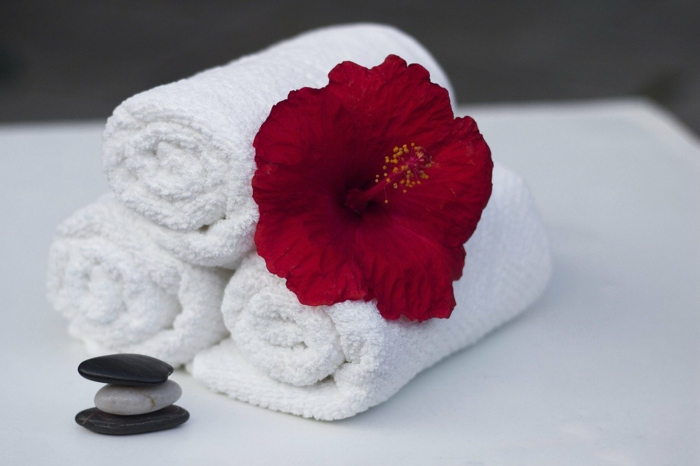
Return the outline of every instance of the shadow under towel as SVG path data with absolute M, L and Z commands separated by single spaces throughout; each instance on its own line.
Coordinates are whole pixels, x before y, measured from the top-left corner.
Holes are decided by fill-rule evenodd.
M 228 334 L 221 317 L 220 308 L 224 288 L 230 275 L 230 271 L 189 265 L 169 255 L 149 239 L 148 230 L 152 225 L 117 202 L 112 195 L 106 195 L 93 204 L 79 210 L 59 226 L 49 254 L 48 295 L 52 305 L 69 321 L 69 334 L 84 341 L 90 353 L 96 355 L 123 352 L 146 354 L 178 366 L 190 361 L 197 352 L 215 344 Z
M 196 379 L 211 389 L 262 407 L 323 420 L 343 419 L 363 411 L 388 399 L 419 372 L 458 350 L 472 344 L 489 332 L 522 312 L 538 298 L 545 288 L 551 274 L 551 259 L 545 230 L 529 191 L 517 175 L 496 164 L 493 176 L 493 193 L 475 233 L 465 245 L 467 254 L 463 277 L 453 285 L 457 304 L 450 319 L 434 319 L 421 323 L 405 320 L 387 321 L 381 317 L 374 302 L 347 301 L 330 306 L 312 307 L 301 305 L 282 279 L 269 273 L 262 258 L 254 253 L 244 259 L 226 289 L 222 310 L 231 337 L 220 344 L 199 354 L 188 367 Z

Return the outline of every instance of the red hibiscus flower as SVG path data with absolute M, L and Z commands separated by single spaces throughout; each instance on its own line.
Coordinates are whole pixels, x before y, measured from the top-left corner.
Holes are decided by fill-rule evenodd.
M 265 260 L 269 271 L 285 279 L 287 286 L 305 305 L 328 305 L 348 300 L 375 300 L 383 318 L 396 319 L 403 315 L 418 322 L 435 317 L 448 318 L 455 305 L 452 282 L 461 276 L 465 258 L 464 244 L 474 231 L 491 193 L 491 153 L 472 118 L 454 118 L 446 89 L 430 82 L 427 70 L 391 54 L 381 65 L 368 69 L 351 62 L 340 63 L 329 74 L 329 85 L 320 89 L 304 88 L 290 93 L 287 99 L 275 105 L 254 140 L 257 168 L 252 182 L 254 198 L 259 207 L 260 217 L 255 236 L 258 252 Z

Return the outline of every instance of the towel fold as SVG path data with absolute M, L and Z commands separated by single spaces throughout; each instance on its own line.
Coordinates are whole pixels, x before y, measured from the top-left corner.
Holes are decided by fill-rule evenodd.
M 432 81 L 450 89 L 449 81 L 439 66 L 425 49 L 413 39 L 392 27 L 366 24 L 325 28 L 307 33 L 226 65 L 200 73 L 190 78 L 155 88 L 132 97 L 116 108 L 104 131 L 103 161 L 108 180 L 118 199 L 127 206 L 165 228 L 152 230 L 154 240 L 172 254 L 187 262 L 207 266 L 234 267 L 253 246 L 252 239 L 259 212 L 252 198 L 251 180 L 254 168 L 252 141 L 273 105 L 286 98 L 290 91 L 306 86 L 321 87 L 328 83 L 327 74 L 338 63 L 349 60 L 368 67 L 378 65 L 390 54 L 397 54 L 411 63 L 419 63 L 429 69 Z
M 518 176 L 496 164 L 493 177 L 493 193 L 475 233 L 466 245 L 467 255 L 463 277 L 453 284 L 457 305 L 449 319 L 433 319 L 419 324 L 407 320 L 387 321 L 381 317 L 373 302 L 344 302 L 330 306 L 310 307 L 301 305 L 280 278 L 267 272 L 263 260 L 254 253 L 245 258 L 226 289 L 221 311 L 232 336 L 220 344 L 197 355 L 188 368 L 198 380 L 210 388 L 247 402 L 271 409 L 324 420 L 340 419 L 354 415 L 388 399 L 419 372 L 454 352 L 473 343 L 490 331 L 522 312 L 542 293 L 550 276 L 551 266 L 548 244 L 544 228 L 529 192 Z
M 94 355 L 122 352 L 147 354 L 177 366 L 190 361 L 198 351 L 212 346 L 228 334 L 220 312 L 220 305 L 230 271 L 189 265 L 163 251 L 149 239 L 148 232 L 152 225 L 117 202 L 112 195 L 106 195 L 96 202 L 78 211 L 59 226 L 49 254 L 48 293 L 51 303 L 69 322 L 69 332 L 86 343 L 89 352 Z

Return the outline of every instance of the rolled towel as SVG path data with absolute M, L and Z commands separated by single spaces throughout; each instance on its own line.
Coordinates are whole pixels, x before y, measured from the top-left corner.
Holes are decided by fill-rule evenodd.
M 433 81 L 449 89 L 449 81 L 439 66 L 426 50 L 412 38 L 389 26 L 362 24 L 326 28 L 307 33 L 257 53 L 177 82 L 158 87 L 129 98 L 116 108 L 105 129 L 103 155 L 104 167 L 110 184 L 118 199 L 127 206 L 166 228 L 152 230 L 154 240 L 173 255 L 194 264 L 232 268 L 253 246 L 253 235 L 258 216 L 257 206 L 252 199 L 251 179 L 255 168 L 252 141 L 273 105 L 286 98 L 290 91 L 306 86 L 321 87 L 327 84 L 329 71 L 338 63 L 349 60 L 368 67 L 378 65 L 391 53 L 427 67 Z
M 59 226 L 49 254 L 48 295 L 52 304 L 69 322 L 69 334 L 84 341 L 90 353 L 96 355 L 120 352 L 141 353 L 161 359 L 175 366 L 181 365 L 191 360 L 197 352 L 215 344 L 228 335 L 220 311 L 220 303 L 231 271 L 190 265 L 169 255 L 149 239 L 147 231 L 152 225 L 116 201 L 112 195 L 106 195 L 93 204 L 81 209 Z
M 310 307 L 301 305 L 286 287 L 284 280 L 267 272 L 263 259 L 253 253 L 245 259 L 227 287 L 222 308 L 225 322 L 232 336 L 218 345 L 197 355 L 188 368 L 198 380 L 210 388 L 247 402 L 271 409 L 324 420 L 342 419 L 363 411 L 388 399 L 419 372 L 454 352 L 471 344 L 524 310 L 543 292 L 551 272 L 551 260 L 545 231 L 530 193 L 518 176 L 496 164 L 493 176 L 493 192 L 475 233 L 466 244 L 467 258 L 462 278 L 453 284 L 457 305 L 449 319 L 434 319 L 421 323 L 406 320 L 388 321 L 381 317 L 374 303 L 348 301 L 330 306 Z

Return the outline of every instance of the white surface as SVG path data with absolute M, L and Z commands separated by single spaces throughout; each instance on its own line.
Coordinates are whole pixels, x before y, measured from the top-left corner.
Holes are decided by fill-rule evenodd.
M 77 426 L 72 417 L 89 406 L 100 385 L 78 377 L 76 367 L 87 355 L 83 347 L 68 337 L 63 324 L 45 300 L 46 254 L 55 225 L 107 189 L 101 172 L 100 149 L 102 124 L 0 126 L 0 287 L 4 316 L 0 332 L 2 383 L 0 387 L 0 454 L 3 464 L 178 464 L 261 464 L 622 465 L 697 464 L 700 460 L 700 352 L 700 152 L 697 142 L 661 111 L 642 101 L 571 105 L 479 108 L 472 111 L 498 160 L 520 173 L 530 184 L 550 231 L 554 257 L 554 278 L 544 298 L 526 314 L 473 347 L 420 374 L 389 401 L 355 417 L 329 424 L 263 410 L 210 392 L 179 371 L 172 376 L 184 389 L 179 404 L 190 411 L 192 420 L 176 430 L 131 437 L 99 436 Z

